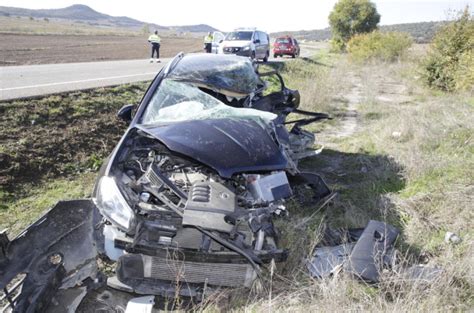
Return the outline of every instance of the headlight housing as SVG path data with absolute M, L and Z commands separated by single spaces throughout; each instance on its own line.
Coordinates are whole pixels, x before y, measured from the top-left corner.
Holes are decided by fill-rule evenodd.
M 242 51 L 246 51 L 250 50 L 250 46 L 244 46 L 243 48 L 242 46 Z
M 129 231 L 134 217 L 134 213 L 124 198 L 117 185 L 113 177 L 103 176 L 99 181 L 94 200 L 95 203 L 101 213 L 114 224 L 125 232 Z

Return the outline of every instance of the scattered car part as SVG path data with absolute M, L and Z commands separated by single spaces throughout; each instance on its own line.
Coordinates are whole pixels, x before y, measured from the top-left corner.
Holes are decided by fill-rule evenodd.
M 389 269 L 396 273 L 396 279 L 405 282 L 415 281 L 418 283 L 432 283 L 444 273 L 443 269 L 436 267 L 431 267 L 420 265 L 405 266 L 398 263 L 397 251 L 393 245 L 400 232 L 394 227 L 385 223 L 371 220 L 364 229 L 335 230 L 330 228 L 325 228 L 322 240 L 322 246 L 317 246 L 313 251 L 311 258 L 306 262 L 306 266 L 311 277 L 321 279 L 327 278 L 332 276 L 340 271 L 344 271 L 358 278 L 371 283 L 379 283 L 379 274 L 385 269 Z
M 438 279 L 444 272 L 443 268 L 435 267 L 431 267 L 420 265 L 414 265 L 409 267 L 400 269 L 399 273 L 402 279 L 406 281 L 415 281 L 418 283 L 432 283 Z
M 398 230 L 392 226 L 382 222 L 370 220 L 360 237 L 357 241 L 349 257 L 348 261 L 345 265 L 345 271 L 354 275 L 366 281 L 374 283 L 378 282 L 379 276 L 383 266 L 384 257 L 388 251 L 392 249 L 393 245 L 399 234 Z
M 315 249 L 311 258 L 307 263 L 307 267 L 312 277 L 317 278 L 327 278 L 331 276 L 346 262 L 354 247 L 355 243 L 346 243 L 341 245 L 325 247 L 320 247 Z
M 323 240 L 332 245 L 328 246 L 315 247 L 311 258 L 307 263 L 307 267 L 312 277 L 319 278 L 325 278 L 331 276 L 337 269 L 341 269 L 362 279 L 369 282 L 378 282 L 379 274 L 384 267 L 390 267 L 394 265 L 396 258 L 393 245 L 399 233 L 397 229 L 392 226 L 382 222 L 370 220 L 365 229 L 355 229 L 344 231 L 338 231 L 326 229 Z
M 154 302 L 154 296 L 146 296 L 144 297 L 134 298 L 130 300 L 129 301 L 126 308 L 125 313 L 151 313 L 153 308 Z
M 36 222 L 30 226 L 13 240 L 7 242 L 3 241 L 1 249 L 4 253 L 0 261 L 0 288 L 4 290 L 5 295 L 13 312 L 45 312 L 61 286 L 67 288 L 81 284 L 88 278 L 99 282 L 100 278 L 97 269 L 96 258 L 100 250 L 102 239 L 100 224 L 102 218 L 91 200 L 61 201 Z M 21 282 L 21 291 L 19 294 L 15 288 L 7 289 L 8 284 L 22 274 L 27 274 Z M 16 294 L 13 300 L 12 294 Z

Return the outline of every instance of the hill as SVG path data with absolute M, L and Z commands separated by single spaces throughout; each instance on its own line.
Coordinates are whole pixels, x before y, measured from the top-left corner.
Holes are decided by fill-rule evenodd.
M 55 20 L 76 22 L 83 23 L 95 26 L 116 27 L 139 29 L 145 25 L 149 25 L 150 29 L 167 30 L 172 30 L 186 32 L 202 32 L 215 30 L 214 28 L 208 25 L 201 24 L 199 25 L 177 26 L 170 27 L 154 24 L 146 23 L 138 20 L 123 16 L 112 16 L 98 12 L 85 5 L 76 4 L 65 8 L 57 9 L 40 9 L 36 10 L 30 9 L 11 7 L 0 6 L 0 16 L 6 16 L 27 17 L 37 19 L 51 19 Z
M 412 36 L 416 42 L 421 43 L 425 43 L 430 42 L 437 30 L 444 22 L 420 22 L 418 23 L 409 23 L 389 25 L 384 25 L 379 27 L 381 31 L 385 32 L 390 31 L 408 32 Z M 331 32 L 330 28 L 319 30 L 305 30 L 297 31 L 283 32 L 271 33 L 272 37 L 282 36 L 287 35 L 291 35 L 301 40 L 322 41 L 329 40 L 331 37 Z
M 175 26 L 173 26 L 167 27 L 171 30 L 173 30 L 183 32 L 200 32 L 200 33 L 217 31 L 217 29 L 208 25 L 204 24 L 199 24 L 197 25 Z

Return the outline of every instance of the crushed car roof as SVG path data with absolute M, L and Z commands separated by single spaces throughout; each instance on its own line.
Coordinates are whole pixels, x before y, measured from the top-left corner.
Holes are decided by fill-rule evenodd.
M 253 93 L 255 90 L 264 85 L 255 70 L 252 63 L 248 58 L 239 56 L 229 55 L 201 54 L 187 54 L 176 65 L 168 75 L 167 78 L 175 80 L 199 84 L 219 92 L 226 91 L 243 96 Z

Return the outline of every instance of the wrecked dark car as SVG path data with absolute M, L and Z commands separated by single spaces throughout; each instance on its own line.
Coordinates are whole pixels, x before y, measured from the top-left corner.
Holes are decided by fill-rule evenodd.
M 315 135 L 302 129 L 304 125 L 328 118 L 325 114 L 299 110 L 299 92 L 285 87 L 283 80 L 277 72 L 258 73 L 253 63 L 246 58 L 225 55 L 179 54 L 157 75 L 138 106 L 124 106 L 118 116 L 130 122 L 126 132 L 101 169 L 91 200 L 80 200 L 60 203 L 11 242 L 4 233 L 0 239 L 0 284 L 5 293 L 3 300 L 17 312 L 30 311 L 78 310 L 92 293 L 97 299 L 104 288 L 138 295 L 183 296 L 201 299 L 204 293 L 219 287 L 249 287 L 260 274 L 263 265 L 272 261 L 284 263 L 289 253 L 279 245 L 278 231 L 272 220 L 286 214 L 285 201 L 298 195 L 300 188 L 310 192 L 310 201 L 316 202 L 329 195 L 330 191 L 322 179 L 315 173 L 299 171 L 298 164 L 299 159 L 317 154 L 312 148 Z M 262 78 L 274 75 L 280 83 L 278 91 L 267 94 L 267 85 Z M 98 263 L 113 262 L 114 271 L 104 271 Z M 305 117 L 291 121 L 288 116 L 293 113 Z

